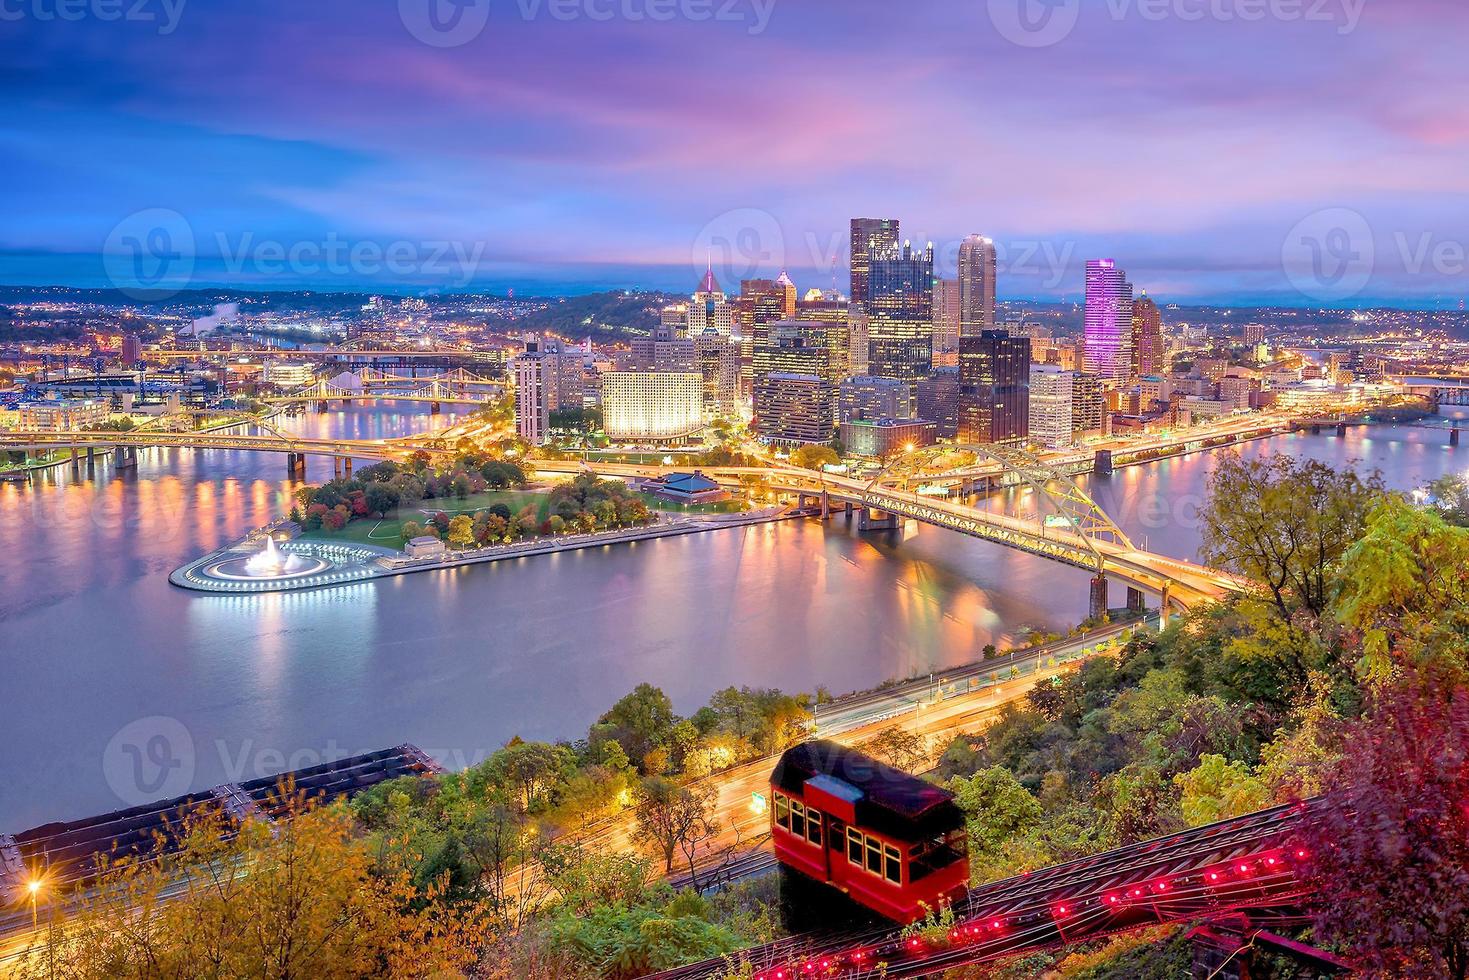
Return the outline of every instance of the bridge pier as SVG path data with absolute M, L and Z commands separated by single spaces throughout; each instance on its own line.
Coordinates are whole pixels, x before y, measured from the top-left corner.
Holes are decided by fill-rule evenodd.
M 881 530 L 891 530 L 898 528 L 898 517 L 894 514 L 863 506 L 858 511 L 858 531 Z
M 346 457 L 344 460 L 344 474 L 347 479 L 350 479 L 352 475 L 353 465 L 353 461 L 351 457 Z
M 1131 586 L 1128 586 L 1126 596 L 1126 602 L 1127 608 L 1130 612 L 1141 613 L 1145 611 L 1145 596 L 1142 590 Z
M 1165 580 L 1162 588 L 1159 615 L 1160 623 L 1160 629 L 1166 629 L 1169 623 L 1171 595 L 1171 586 L 1169 582 Z
M 341 457 L 333 457 L 333 476 L 334 480 L 341 480 L 343 475 L 342 468 L 342 461 Z
M 441 413 L 441 402 L 435 399 L 430 406 L 430 415 L 437 415 Z
M 1450 433 L 1449 445 L 1452 447 L 1457 447 L 1460 443 L 1460 429 L 1454 427 Z
M 137 469 L 136 451 L 133 447 L 117 446 L 113 451 L 115 468 L 119 470 L 126 469 Z
M 79 467 L 79 451 L 77 447 L 74 446 L 70 448 L 70 463 L 73 468 Z
M 1112 476 L 1115 471 L 1115 467 L 1111 450 L 1098 450 L 1095 455 L 1094 462 L 1094 471 L 1097 476 Z
M 1336 432 L 1336 436 L 1344 438 L 1347 434 L 1347 425 L 1345 421 L 1337 423 Z
M 1090 580 L 1089 603 L 1089 619 L 1099 621 L 1106 617 L 1109 608 L 1108 599 L 1108 581 L 1105 573 L 1099 573 Z

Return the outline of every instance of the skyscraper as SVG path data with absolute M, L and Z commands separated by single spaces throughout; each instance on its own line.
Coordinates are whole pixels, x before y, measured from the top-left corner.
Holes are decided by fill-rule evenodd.
M 893 378 L 911 383 L 928 376 L 932 362 L 933 314 L 933 247 L 931 242 L 923 252 L 916 252 L 908 242 L 901 248 L 874 253 L 870 262 L 867 307 L 869 348 L 870 352 L 867 373 L 874 376 Z
M 1134 302 L 1132 312 L 1132 341 L 1133 347 L 1131 380 L 1135 381 L 1142 376 L 1160 373 L 1163 369 L 1164 352 L 1161 314 L 1157 306 L 1145 293 Z
M 852 218 L 850 224 L 850 301 L 866 303 L 867 297 L 871 256 L 876 252 L 886 252 L 897 248 L 900 240 L 898 219 Z
M 1133 286 L 1113 259 L 1088 260 L 1086 267 L 1086 297 L 1083 369 L 1107 382 L 1127 384 L 1132 368 L 1132 322 Z
M 960 290 L 958 281 L 939 278 L 934 281 L 933 316 L 933 349 L 935 353 L 946 350 L 957 350 L 960 333 Z
M 516 425 L 518 437 L 531 445 L 544 445 L 549 439 L 549 416 L 554 379 L 551 355 L 546 352 L 540 337 L 527 337 L 525 344 L 525 351 L 515 357 L 516 401 Z
M 1051 448 L 1061 448 L 1071 444 L 1073 432 L 1073 374 L 1054 365 L 1033 364 L 1030 369 L 1029 437 Z
M 960 333 L 964 336 L 977 336 L 982 332 L 996 327 L 996 297 L 997 255 L 994 243 L 991 239 L 977 235 L 969 235 L 960 245 L 958 259 Z
M 960 337 L 960 405 L 959 436 L 960 442 L 982 444 L 1024 441 L 1029 435 L 1030 342 L 1028 338 L 1011 337 L 1005 330 L 986 330 L 975 336 Z
M 706 332 L 728 337 L 733 333 L 733 309 L 714 276 L 711 267 L 707 270 L 688 308 L 687 334 L 692 338 Z

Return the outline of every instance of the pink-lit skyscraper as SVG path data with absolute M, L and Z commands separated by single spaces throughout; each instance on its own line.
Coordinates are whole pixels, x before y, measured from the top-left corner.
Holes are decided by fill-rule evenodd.
M 1125 383 L 1129 381 L 1132 369 L 1132 322 L 1133 288 L 1113 259 L 1088 260 L 1086 267 L 1086 294 L 1084 352 L 1084 366 L 1086 371 L 1110 382 Z

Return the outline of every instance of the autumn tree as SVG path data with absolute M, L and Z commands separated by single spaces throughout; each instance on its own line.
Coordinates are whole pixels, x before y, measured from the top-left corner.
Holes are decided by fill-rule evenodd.
M 354 825 L 344 807 L 311 808 L 297 798 L 286 799 L 287 819 L 276 822 L 248 821 L 238 827 L 217 811 L 191 817 L 174 830 L 182 839 L 178 851 L 125 858 L 106 867 L 61 926 L 59 939 L 47 957 L 26 959 L 17 971 L 21 977 L 427 977 L 459 974 L 475 960 L 482 933 L 474 908 L 450 909 L 432 903 L 438 883 L 419 891 L 403 874 L 377 874 L 369 848 L 354 836 Z
M 1410 673 L 1378 692 L 1369 717 L 1351 726 L 1346 741 L 1351 747 L 1330 780 L 1326 806 L 1320 807 L 1300 837 L 1308 856 L 1307 876 L 1316 893 L 1317 934 L 1342 946 L 1368 977 L 1464 979 L 1469 976 L 1469 768 L 1469 688 L 1444 689 Z
M 1363 532 L 1370 511 L 1383 495 L 1383 482 L 1376 473 L 1364 478 L 1351 469 L 1339 471 L 1323 463 L 1284 455 L 1248 460 L 1232 453 L 1223 457 L 1209 480 L 1210 502 L 1201 511 L 1203 538 L 1202 557 L 1207 563 L 1256 581 L 1283 618 L 1289 619 L 1298 608 L 1320 617 L 1328 603 L 1331 568 L 1350 544 Z
M 894 768 L 913 775 L 930 768 L 930 754 L 928 740 L 900 727 L 891 727 L 859 745 L 858 750 Z

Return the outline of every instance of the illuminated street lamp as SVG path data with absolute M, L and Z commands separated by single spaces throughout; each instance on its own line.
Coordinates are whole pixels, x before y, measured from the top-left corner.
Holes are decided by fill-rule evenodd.
M 44 881 L 40 878 L 32 878 L 26 884 L 26 890 L 29 897 L 32 913 L 32 920 L 33 932 L 36 930 L 38 918 L 37 913 L 37 904 L 38 896 L 43 887 Z

